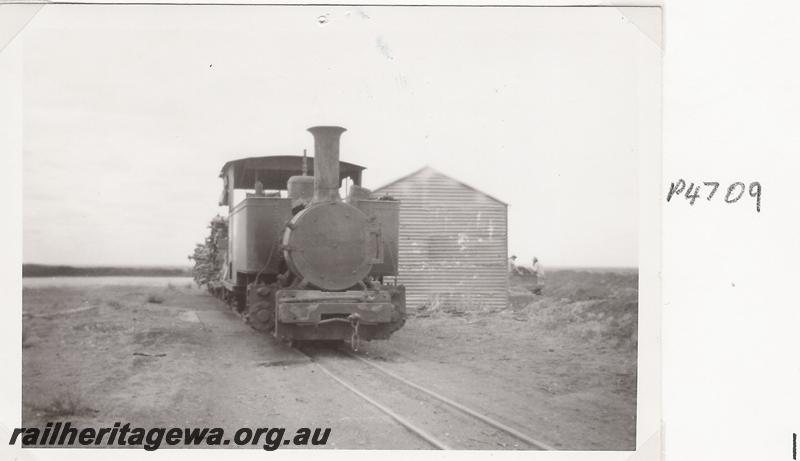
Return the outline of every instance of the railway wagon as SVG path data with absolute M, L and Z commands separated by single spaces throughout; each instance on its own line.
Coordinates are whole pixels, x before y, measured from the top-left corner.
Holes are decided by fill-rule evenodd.
M 397 283 L 398 265 L 399 202 L 387 196 L 375 197 L 371 191 L 361 186 L 361 178 L 364 167 L 340 161 L 340 138 L 345 129 L 337 126 L 317 126 L 307 129 L 314 137 L 314 157 L 298 156 L 276 156 L 244 158 L 225 163 L 220 174 L 224 184 L 219 206 L 228 206 L 228 240 L 219 246 L 225 249 L 218 281 L 209 284 L 210 291 L 225 301 L 253 327 L 287 341 L 349 340 L 355 348 L 360 340 L 385 339 L 405 323 L 405 288 Z M 351 184 L 345 198 L 340 197 L 341 183 L 346 177 Z M 236 191 L 244 196 L 236 203 Z

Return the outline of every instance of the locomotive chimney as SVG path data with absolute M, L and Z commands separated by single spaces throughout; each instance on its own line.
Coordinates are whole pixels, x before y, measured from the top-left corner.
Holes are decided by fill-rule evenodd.
M 316 126 L 308 129 L 314 137 L 315 150 L 314 159 L 314 202 L 329 201 L 339 201 L 340 172 L 339 163 L 339 142 L 341 134 L 347 129 L 341 127 L 333 126 Z

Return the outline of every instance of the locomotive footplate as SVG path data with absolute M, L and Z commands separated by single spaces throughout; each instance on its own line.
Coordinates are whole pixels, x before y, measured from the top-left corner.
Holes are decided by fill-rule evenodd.
M 329 292 L 302 290 L 281 290 L 277 292 L 278 315 L 278 322 L 286 323 L 315 325 L 337 319 L 347 322 L 347 315 L 358 313 L 362 324 L 382 323 L 391 321 L 393 308 L 389 293 L 377 291 L 359 291 Z
M 333 340 L 349 340 L 353 332 L 354 319 L 356 319 L 363 339 L 370 339 L 398 318 L 397 306 L 392 303 L 391 293 L 384 290 L 329 292 L 310 290 L 290 290 L 279 290 L 276 294 L 277 310 L 275 335 L 280 338 L 299 340 L 316 340 L 320 339 Z

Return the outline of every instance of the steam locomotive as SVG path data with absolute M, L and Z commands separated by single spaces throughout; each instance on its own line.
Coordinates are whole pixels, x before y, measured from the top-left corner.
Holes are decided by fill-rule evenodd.
M 405 287 L 397 284 L 398 264 L 399 202 L 387 196 L 374 197 L 371 191 L 361 186 L 362 166 L 339 161 L 340 138 L 345 129 L 337 126 L 318 126 L 307 129 L 314 137 L 314 157 L 298 156 L 274 156 L 239 159 L 225 163 L 220 174 L 224 187 L 219 206 L 228 206 L 227 241 L 216 242 L 221 251 L 221 270 L 217 281 L 209 283 L 210 291 L 225 301 L 253 327 L 287 341 L 328 340 L 350 340 L 355 348 L 360 340 L 385 339 L 405 323 Z M 351 184 L 344 200 L 339 194 L 344 179 Z M 237 204 L 233 198 L 237 190 L 246 194 Z

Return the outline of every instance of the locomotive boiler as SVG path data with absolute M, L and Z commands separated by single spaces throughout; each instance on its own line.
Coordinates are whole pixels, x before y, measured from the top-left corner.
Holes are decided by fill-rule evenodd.
M 225 163 L 220 175 L 224 184 L 220 205 L 228 206 L 227 241 L 217 242 L 221 264 L 218 280 L 209 282 L 210 291 L 227 302 L 253 327 L 288 341 L 319 340 L 349 340 L 357 348 L 358 341 L 387 338 L 405 323 L 405 288 L 397 283 L 398 265 L 399 202 L 389 197 L 376 197 L 360 184 L 364 167 L 340 161 L 340 138 L 345 129 L 337 126 L 317 126 L 307 129 L 314 137 L 314 157 L 296 156 L 251 157 Z M 344 179 L 351 186 L 343 199 L 339 192 Z M 236 194 L 245 194 L 237 204 Z

